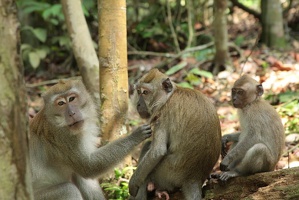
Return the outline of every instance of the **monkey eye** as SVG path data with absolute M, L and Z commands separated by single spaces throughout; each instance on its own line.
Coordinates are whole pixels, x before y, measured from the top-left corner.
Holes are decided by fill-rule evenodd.
M 144 90 L 142 93 L 142 94 L 146 95 L 150 92 L 148 90 Z
M 243 95 L 244 94 L 244 90 L 238 90 L 237 93 L 239 95 Z
M 57 104 L 60 106 L 64 105 L 66 103 L 63 101 L 59 101 Z
M 69 99 L 69 102 L 73 102 L 71 101 L 75 100 L 76 97 L 75 96 L 71 96 Z

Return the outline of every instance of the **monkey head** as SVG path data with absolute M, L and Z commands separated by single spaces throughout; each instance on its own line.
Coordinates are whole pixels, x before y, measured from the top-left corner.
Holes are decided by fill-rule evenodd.
M 46 118 L 54 126 L 62 128 L 67 128 L 73 131 L 80 130 L 82 127 L 86 119 L 96 117 L 96 113 L 95 109 L 89 107 L 94 105 L 88 101 L 92 101 L 89 94 L 85 88 L 82 82 L 78 80 L 73 80 L 71 81 L 61 81 L 52 87 L 43 95 Z M 92 112 L 89 111 L 92 110 Z
M 243 75 L 242 77 L 235 82 L 233 87 L 232 90 L 232 102 L 235 108 L 243 108 L 255 101 L 258 100 L 263 93 L 264 92 L 263 89 L 262 85 L 258 83 L 258 82 L 247 75 Z
M 135 90 L 137 91 L 137 103 L 136 107 L 138 112 L 141 117 L 146 119 L 151 117 L 154 111 L 158 110 L 160 108 L 164 105 L 175 89 L 176 86 L 170 80 L 166 75 L 162 73 L 157 69 L 155 69 L 155 68 L 151 70 L 141 78 L 135 86 Z

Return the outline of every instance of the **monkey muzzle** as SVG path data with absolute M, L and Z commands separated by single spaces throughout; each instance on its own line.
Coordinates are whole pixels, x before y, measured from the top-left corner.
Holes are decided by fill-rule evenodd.
M 69 128 L 75 129 L 79 128 L 83 125 L 84 121 L 85 120 L 78 120 L 80 121 L 75 121 L 75 122 L 67 126 L 69 126 Z

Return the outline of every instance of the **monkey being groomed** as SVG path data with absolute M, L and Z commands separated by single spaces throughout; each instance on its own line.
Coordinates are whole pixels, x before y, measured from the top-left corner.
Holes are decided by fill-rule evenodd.
M 137 110 L 142 118 L 149 119 L 152 126 L 153 133 L 152 141 L 146 143 L 143 148 L 140 156 L 138 166 L 129 183 L 129 190 L 131 195 L 131 199 L 142 200 L 146 200 L 148 191 L 155 190 L 157 195 L 169 199 L 168 192 L 173 192 L 180 188 L 186 200 L 200 200 L 202 197 L 201 187 L 208 176 L 219 157 L 221 146 L 221 132 L 219 119 L 216 110 L 210 100 L 200 92 L 195 90 L 179 87 L 174 83 L 165 75 L 156 69 L 152 69 L 140 79 L 136 85 L 136 103 Z
M 105 198 L 97 181 L 92 179 L 110 169 L 128 155 L 131 150 L 145 139 L 151 136 L 151 129 L 149 125 L 145 125 L 138 128 L 131 134 L 127 136 L 114 141 L 100 148 L 96 147 L 97 136 L 99 133 L 99 128 L 97 124 L 97 112 L 92 99 L 81 81 L 77 80 L 71 80 L 69 81 L 61 81 L 57 84 L 51 87 L 43 96 L 44 102 L 44 106 L 30 122 L 30 138 L 29 143 L 30 159 L 34 196 L 34 200 L 104 200 Z
M 222 157 L 224 157 L 220 165 L 220 169 L 224 172 L 220 175 L 219 180 L 226 181 L 232 177 L 248 175 L 261 172 L 273 171 L 281 156 L 284 146 L 284 129 L 280 117 L 274 108 L 268 103 L 261 98 L 263 91 L 263 86 L 247 75 L 244 75 L 234 83 L 232 90 L 232 102 L 234 107 L 238 109 L 238 116 L 239 116 L 241 132 L 224 135 L 222 138 Z M 234 142 L 227 154 L 226 150 L 227 142 Z

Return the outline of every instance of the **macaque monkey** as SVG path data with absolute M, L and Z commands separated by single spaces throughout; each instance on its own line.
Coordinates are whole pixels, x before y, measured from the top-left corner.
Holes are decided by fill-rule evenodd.
M 83 200 L 104 200 L 105 198 L 97 181 L 92 179 L 99 175 L 104 173 L 124 158 L 137 145 L 147 138 L 151 136 L 151 129 L 149 125 L 145 125 L 138 128 L 131 134 L 125 137 L 119 139 L 99 148 L 96 147 L 97 136 L 99 133 L 99 128 L 97 124 L 97 112 L 91 97 L 85 88 L 82 82 L 78 80 L 72 80 L 68 81 L 61 81 L 49 89 L 43 96 L 44 102 L 44 106 L 34 118 L 30 121 L 30 138 L 29 142 L 30 158 L 33 186 L 35 200 Z
M 142 200 L 147 200 L 147 192 L 156 189 L 156 193 L 159 197 L 163 196 L 169 200 L 168 192 L 174 192 L 179 189 L 181 189 L 186 200 L 200 200 L 202 197 L 201 187 L 208 176 L 219 157 L 221 149 L 221 132 L 219 119 L 216 110 L 210 100 L 200 92 L 195 90 L 179 87 L 174 83 L 165 75 L 156 69 L 152 69 L 140 79 L 138 83 L 135 85 L 136 89 L 137 110 L 142 118 L 149 119 L 152 126 L 153 134 L 152 141 L 147 142 L 143 148 L 137 168 L 130 180 L 129 185 L 129 190 L 131 195 L 131 199 Z
M 238 114 L 240 121 L 241 132 L 224 135 L 222 138 L 222 155 L 224 157 L 220 165 L 220 169 L 225 172 L 220 175 L 220 180 L 225 181 L 233 177 L 239 176 L 243 176 L 261 172 L 273 171 L 282 154 L 284 146 L 284 129 L 280 117 L 274 108 L 267 102 L 262 99 L 263 89 L 262 85 L 247 75 L 244 75 L 235 82 L 232 91 L 232 102 L 234 107 L 238 109 Z M 226 146 L 228 142 L 233 142 L 232 146 L 226 155 Z

